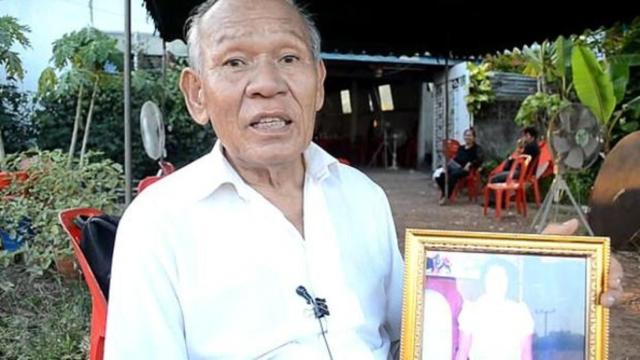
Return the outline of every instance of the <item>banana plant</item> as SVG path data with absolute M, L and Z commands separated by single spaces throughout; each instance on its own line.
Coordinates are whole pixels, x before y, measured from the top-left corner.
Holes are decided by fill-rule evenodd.
M 526 46 L 523 49 L 522 53 L 527 62 L 523 74 L 538 79 L 538 92 L 548 92 L 547 84 L 555 79 L 555 68 L 553 60 L 553 54 L 554 50 L 552 44 L 545 40 L 542 44 L 535 44 L 530 47 Z
M 633 58 L 615 57 L 601 64 L 597 59 L 593 51 L 584 45 L 575 45 L 572 52 L 572 69 L 574 86 L 580 102 L 589 108 L 604 128 L 604 150 L 605 154 L 610 151 L 613 131 L 616 125 L 622 120 L 625 113 L 630 110 L 635 110 L 640 103 L 640 96 L 622 104 L 629 78 L 629 67 L 632 63 Z
M 564 99 L 568 99 L 573 85 L 569 78 L 571 66 L 571 57 L 573 45 L 573 42 L 571 38 L 564 38 L 563 36 L 559 36 L 554 43 L 552 53 L 552 59 L 555 75 L 561 80 L 560 94 Z

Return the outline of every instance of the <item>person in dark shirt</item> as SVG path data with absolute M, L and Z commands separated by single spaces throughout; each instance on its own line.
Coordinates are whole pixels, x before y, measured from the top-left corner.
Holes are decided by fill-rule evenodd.
M 448 196 L 451 196 L 457 182 L 467 176 L 472 168 L 476 169 L 479 168 L 483 161 L 483 152 L 481 147 L 476 142 L 476 136 L 474 128 L 469 128 L 464 133 L 465 144 L 459 148 L 454 158 L 447 164 L 448 180 Z M 444 172 L 435 179 L 441 191 L 440 205 L 446 204 L 445 191 L 445 174 Z
M 523 134 L 522 138 L 524 145 L 519 155 L 527 155 L 531 156 L 531 166 L 537 166 L 538 158 L 540 154 L 540 150 L 538 142 L 538 131 L 533 127 L 528 127 L 523 130 Z M 505 182 L 513 163 L 513 155 L 510 155 L 502 171 L 490 179 L 490 183 L 496 183 Z M 514 178 L 517 178 L 520 173 L 518 168 L 514 173 Z M 535 169 L 530 169 L 530 171 L 535 171 Z

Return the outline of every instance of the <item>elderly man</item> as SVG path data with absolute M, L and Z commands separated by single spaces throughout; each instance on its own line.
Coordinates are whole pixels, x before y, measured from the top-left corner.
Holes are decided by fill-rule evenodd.
M 200 124 L 211 123 L 219 140 L 211 152 L 143 192 L 126 211 L 119 228 L 113 262 L 105 358 L 110 359 L 328 359 L 330 350 L 334 359 L 387 359 L 391 340 L 399 339 L 403 263 L 398 248 L 390 207 L 382 190 L 359 171 L 341 164 L 311 142 L 316 112 L 323 106 L 325 69 L 320 57 L 319 36 L 315 27 L 292 3 L 282 0 L 211 0 L 200 7 L 190 22 L 188 41 L 191 67 L 183 71 L 180 83 L 190 115 Z M 296 292 L 301 285 L 314 298 L 325 298 L 330 314 L 318 320 L 306 300 Z M 319 323 L 326 331 L 326 345 Z
M 206 2 L 197 10 L 190 23 L 188 38 L 190 67 L 183 71 L 180 83 L 190 115 L 200 124 L 211 122 L 219 140 L 211 152 L 146 190 L 129 206 L 119 226 L 113 264 L 105 353 L 106 359 L 364 359 L 387 359 L 391 342 L 399 339 L 403 263 L 397 248 L 395 230 L 388 202 L 382 190 L 359 171 L 341 164 L 311 142 L 316 112 L 323 106 L 325 69 L 320 57 L 320 39 L 314 24 L 292 2 L 284 0 L 223 0 Z M 330 314 L 314 314 L 314 302 L 321 306 L 325 298 Z

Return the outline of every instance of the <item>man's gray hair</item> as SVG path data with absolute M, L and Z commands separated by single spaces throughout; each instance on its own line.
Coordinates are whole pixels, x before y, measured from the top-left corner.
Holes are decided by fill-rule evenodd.
M 188 18 L 185 24 L 187 30 L 186 32 L 189 66 L 200 72 L 202 63 L 200 44 L 200 29 L 202 18 L 219 0 L 207 0 L 202 4 L 195 8 L 192 15 Z M 283 0 L 292 5 L 302 18 L 307 31 L 309 46 L 313 57 L 315 61 L 321 61 L 321 40 L 319 31 L 310 14 L 293 0 Z

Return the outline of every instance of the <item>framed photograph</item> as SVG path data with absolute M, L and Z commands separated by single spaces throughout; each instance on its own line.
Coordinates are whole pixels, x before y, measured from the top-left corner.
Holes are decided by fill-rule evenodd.
M 599 298 L 607 282 L 610 255 L 609 238 L 591 237 L 437 231 L 409 229 L 406 235 L 401 354 L 402 360 L 460 360 L 493 359 L 595 360 L 608 359 L 608 309 L 600 305 Z

